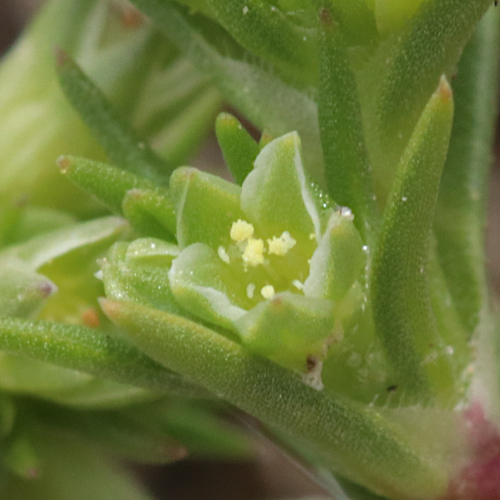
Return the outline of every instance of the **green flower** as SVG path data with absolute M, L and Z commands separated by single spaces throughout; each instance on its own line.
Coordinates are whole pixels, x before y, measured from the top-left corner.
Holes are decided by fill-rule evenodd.
M 365 262 L 362 240 L 353 223 L 354 216 L 349 208 L 337 206 L 309 180 L 303 166 L 298 134 L 290 133 L 269 143 L 257 156 L 254 166 L 241 187 L 218 177 L 187 167 L 177 169 L 171 177 L 170 190 L 177 216 L 177 236 L 179 251 L 174 245 L 151 239 L 138 240 L 129 246 L 123 242 L 116 247 L 103 268 L 108 297 L 131 300 L 131 288 L 116 284 L 117 275 L 123 277 L 128 265 L 136 270 L 132 279 L 137 287 L 139 274 L 144 273 L 144 262 L 155 256 L 156 277 L 155 285 L 151 285 L 151 276 L 143 281 L 143 286 L 156 288 L 156 283 L 164 288 L 168 279 L 169 290 L 153 301 L 156 308 L 183 315 L 187 312 L 194 318 L 236 334 L 249 350 L 268 357 L 289 368 L 306 373 L 304 380 L 316 388 L 322 388 L 320 373 L 323 360 L 331 344 L 340 342 L 343 336 L 342 323 L 346 310 L 345 302 L 361 304 L 363 294 L 359 279 Z M 173 300 L 184 310 L 162 304 Z M 144 297 L 144 289 L 134 297 Z M 123 297 L 123 287 L 127 290 L 127 296 Z

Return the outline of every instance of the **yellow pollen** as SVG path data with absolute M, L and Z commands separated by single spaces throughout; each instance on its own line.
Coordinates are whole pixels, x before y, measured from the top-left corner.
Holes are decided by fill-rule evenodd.
M 285 231 L 280 237 L 275 237 L 267 240 L 269 247 L 269 253 L 274 255 L 283 256 L 287 254 L 289 250 L 293 248 L 296 244 L 296 240 L 292 238 L 289 232 Z
M 240 242 L 251 239 L 254 233 L 254 229 L 253 225 L 243 220 L 239 219 L 232 224 L 230 231 L 230 237 L 233 241 Z
M 245 264 L 255 267 L 259 265 L 264 263 L 264 243 L 262 239 L 258 239 L 250 238 L 247 242 L 242 258 Z
M 271 299 L 274 297 L 275 293 L 274 287 L 271 285 L 265 285 L 261 290 L 261 295 L 266 299 Z

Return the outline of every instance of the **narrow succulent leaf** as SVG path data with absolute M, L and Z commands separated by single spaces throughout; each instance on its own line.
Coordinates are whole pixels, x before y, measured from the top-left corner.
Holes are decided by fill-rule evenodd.
M 448 148 L 453 112 L 453 101 L 450 87 L 443 76 L 438 89 L 431 98 L 414 132 L 400 163 L 385 212 L 373 266 L 373 284 L 372 293 L 375 323 L 378 335 L 382 338 L 389 359 L 394 369 L 394 383 L 409 397 L 422 398 L 437 397 L 441 404 L 451 404 L 456 396 L 456 382 L 452 377 L 451 362 L 438 332 L 431 305 L 428 278 L 428 268 L 432 227 L 440 179 Z
M 236 118 L 228 113 L 222 113 L 217 117 L 216 124 L 216 131 L 218 142 L 222 152 L 225 161 L 236 183 L 241 185 L 253 168 L 253 164 L 260 150 L 259 146 Z
M 307 386 L 293 373 L 262 357 L 252 355 L 242 347 L 213 331 L 181 318 L 132 304 L 104 300 L 100 303 L 108 316 L 124 330 L 131 341 L 158 361 L 222 397 L 227 401 L 315 449 L 327 465 L 354 481 L 363 484 L 389 496 L 412 497 L 417 490 L 422 497 L 434 498 L 443 493 L 446 486 L 445 471 L 434 464 L 434 458 L 429 462 L 425 457 L 415 455 L 379 415 L 369 408 L 319 392 Z
M 10 318 L 0 318 L 0 350 L 31 359 L 36 359 L 118 382 L 161 392 L 169 391 L 189 394 L 197 392 L 179 376 L 163 368 L 122 340 L 109 337 L 106 333 L 92 328 L 41 321 L 32 321 Z
M 317 61 L 316 57 L 314 33 L 309 30 L 305 30 L 291 23 L 287 13 L 273 3 L 268 0 L 207 0 L 207 4 L 211 9 L 217 20 L 241 45 L 253 53 L 272 63 L 289 77 L 294 79 L 303 84 L 314 81 L 317 72 Z
M 213 248 L 217 248 L 221 245 L 226 247 L 230 240 L 230 229 L 234 221 L 245 218 L 244 214 L 240 207 L 240 187 L 219 177 L 188 167 L 182 167 L 175 170 L 170 179 L 170 191 L 177 215 L 177 239 L 180 247 L 184 248 L 193 243 L 201 242 L 207 244 Z
M 282 365 L 303 372 L 307 372 L 307 361 L 310 356 L 322 360 L 325 340 L 332 334 L 332 326 L 334 322 L 333 303 L 329 300 L 312 298 L 288 292 L 284 292 L 275 295 L 272 299 L 261 302 L 249 312 L 236 321 L 236 326 L 244 344 L 253 352 L 270 358 Z
M 470 336 L 478 324 L 480 312 L 487 297 L 487 286 L 485 273 L 484 226 L 489 169 L 491 165 L 492 146 L 497 107 L 497 93 L 499 77 L 498 63 L 500 42 L 500 18 L 498 10 L 493 7 L 480 23 L 475 34 L 465 50 L 459 65 L 457 77 L 452 82 L 455 99 L 455 114 L 449 151 L 440 188 L 435 224 L 440 264 L 445 274 L 451 294 L 462 323 Z
M 169 193 L 165 190 L 158 190 L 132 189 L 126 193 L 122 203 L 122 210 L 124 215 L 138 233 L 144 236 L 155 237 L 170 241 L 175 241 L 176 225 L 176 216 L 173 204 Z
M 89 128 L 93 131 L 96 138 L 104 148 L 110 159 L 126 170 L 161 184 L 171 171 L 170 167 L 147 146 L 128 125 L 122 122 L 115 111 L 97 86 L 91 81 L 68 55 L 60 53 L 58 69 L 58 73 L 62 88 L 71 103 L 79 113 Z
M 155 464 L 163 464 L 175 462 L 186 456 L 187 450 L 171 437 L 149 426 L 136 422 L 129 418 L 122 411 L 85 411 L 60 408 L 55 413 L 52 406 L 37 404 L 28 408 L 38 423 L 58 432 L 65 432 L 77 437 L 106 453 L 136 462 Z
M 85 191 L 93 195 L 103 203 L 113 212 L 117 214 L 122 214 L 122 202 L 126 192 L 132 189 L 156 189 L 156 185 L 152 182 L 144 178 L 108 164 L 83 158 L 68 156 L 62 156 L 57 161 L 62 174 Z
M 90 375 L 31 359 L 28 364 L 25 358 L 16 355 L 12 355 L 2 351 L 0 354 L 0 388 L 5 392 L 29 395 L 35 395 L 43 398 L 50 394 L 73 391 L 78 390 L 92 379 Z
M 252 61 L 255 57 L 248 53 L 241 59 L 221 54 L 195 25 L 190 24 L 191 18 L 171 2 L 157 0 L 134 0 L 134 4 L 149 16 L 159 29 L 176 44 L 179 49 L 193 65 L 211 78 L 225 99 L 247 116 L 257 126 L 267 130 L 276 137 L 296 129 L 307 146 L 305 149 L 306 161 L 316 181 L 322 181 L 322 159 L 317 118 L 317 106 L 313 99 L 284 82 L 274 74 L 257 64 L 249 65 L 245 58 Z
M 377 226 L 377 207 L 371 179 L 370 162 L 365 142 L 357 85 L 348 58 L 345 45 L 339 25 L 328 9 L 322 8 L 320 15 L 321 32 L 320 39 L 320 75 L 318 95 L 318 114 L 321 140 L 325 166 L 325 175 L 330 195 L 339 204 L 350 208 L 355 215 L 355 224 L 366 242 Z
M 23 262 L 16 259 L 10 259 L 0 265 L 0 315 L 14 317 L 32 317 L 41 310 L 44 305 L 51 295 L 57 291 L 57 286 L 46 277 L 35 272 Z
M 243 316 L 248 308 L 252 308 L 252 303 L 246 294 L 245 284 L 233 273 L 231 267 L 219 257 L 218 252 L 203 243 L 195 243 L 183 250 L 178 258 L 174 261 L 168 274 L 171 289 L 178 303 L 189 312 L 208 322 L 218 324 L 230 330 L 234 329 L 233 322 Z
M 33 238 L 23 243 L 7 249 L 0 254 L 0 261 L 4 262 L 12 258 L 22 261 L 32 269 L 38 269 L 44 265 L 49 263 L 53 260 L 76 249 L 99 242 L 108 238 L 112 238 L 122 234 L 128 229 L 128 225 L 124 220 L 117 217 L 106 217 L 87 222 L 81 223 L 71 227 L 62 229 Z
M 385 197 L 388 187 L 383 178 L 390 179 L 393 171 L 431 94 L 434 90 L 442 74 L 446 75 L 449 80 L 453 77 L 463 49 L 480 19 L 492 2 L 488 0 L 470 0 L 465 3 L 461 0 L 430 0 L 425 2 L 402 31 L 388 40 L 388 44 L 369 64 L 359 81 L 365 81 L 364 91 L 367 107 L 372 110 L 368 117 L 372 128 L 369 134 L 374 135 L 370 145 L 375 147 L 374 160 L 378 169 L 382 169 L 381 177 L 383 185 L 381 195 Z
M 360 276 L 365 260 L 363 243 L 359 233 L 353 225 L 352 218 L 336 211 L 330 217 L 326 230 L 318 244 L 318 247 L 311 258 L 309 275 L 304 284 L 304 292 L 306 296 L 330 299 L 336 302 L 342 299 L 354 283 Z
M 24 428 L 14 429 L 13 434 L 5 441 L 2 442 L 2 448 L 0 452 L 0 463 L 12 473 L 24 479 L 36 479 L 40 473 L 42 465 L 40 458 L 37 452 L 34 448 L 29 435 Z
M 145 389 L 122 384 L 110 380 L 98 379 L 88 374 L 34 359 L 28 360 L 21 356 L 0 352 L 0 389 L 6 393 L 28 396 L 55 402 L 61 405 L 84 409 L 103 409 L 116 408 L 126 405 L 141 403 L 159 396 Z

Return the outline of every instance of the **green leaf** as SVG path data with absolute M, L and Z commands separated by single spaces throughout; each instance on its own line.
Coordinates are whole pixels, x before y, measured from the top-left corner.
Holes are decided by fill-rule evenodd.
M 443 76 L 438 89 L 432 96 L 423 113 L 400 163 L 387 205 L 373 265 L 372 294 L 376 329 L 383 342 L 394 371 L 394 383 L 407 397 L 422 401 L 436 397 L 441 405 L 453 404 L 457 397 L 459 381 L 453 379 L 452 361 L 439 334 L 431 305 L 428 278 L 428 269 L 432 228 L 440 179 L 448 148 L 453 112 L 453 103 L 451 89 Z
M 500 22 L 498 9 L 492 8 L 480 23 L 475 34 L 465 50 L 459 65 L 457 78 L 452 82 L 455 99 L 455 114 L 449 151 L 440 188 L 435 226 L 440 264 L 445 274 L 449 289 L 462 323 L 469 335 L 475 330 L 488 293 L 485 272 L 484 225 L 488 187 L 488 173 L 491 165 L 492 145 L 497 113 L 497 93 L 499 77 L 498 63 Z
M 0 356 L 0 388 L 7 393 L 34 397 L 38 399 L 45 399 L 62 405 L 87 409 L 101 409 L 114 408 L 146 401 L 158 396 L 150 391 L 108 380 L 98 379 L 88 374 L 72 370 L 34 359 L 28 360 L 21 356 L 13 355 L 2 352 Z
M 424 3 L 404 29 L 387 40 L 358 76 L 358 81 L 363 97 L 367 130 L 367 137 L 374 167 L 377 172 L 377 181 L 380 185 L 378 194 L 380 198 L 385 200 L 394 171 L 427 102 L 443 73 L 451 82 L 464 47 L 471 36 L 478 22 L 491 3 L 491 0 L 470 0 L 464 3 L 463 0 L 429 0 Z
M 54 364 L 118 382 L 161 392 L 172 391 L 184 394 L 197 393 L 190 384 L 185 383 L 182 377 L 164 369 L 124 341 L 112 338 L 104 332 L 91 328 L 44 321 L 32 321 L 10 318 L 0 318 L 0 349 L 5 352 Z
M 82 223 L 38 236 L 18 245 L 9 248 L 0 253 L 0 263 L 13 258 L 23 261 L 28 268 L 35 270 L 40 268 L 44 265 L 49 263 L 53 260 L 76 249 L 99 242 L 107 238 L 116 237 L 124 233 L 127 229 L 127 225 L 124 220 L 116 217 L 106 217 L 87 222 Z
M 170 194 L 165 190 L 153 189 L 155 190 L 133 189 L 126 193 L 122 203 L 122 208 L 124 215 L 138 233 L 144 236 L 149 236 L 171 241 L 175 241 L 176 225 L 176 215 Z
M 357 85 L 348 58 L 344 42 L 338 22 L 332 17 L 328 9 L 323 8 L 320 15 L 321 30 L 320 43 L 320 76 L 318 94 L 318 112 L 321 140 L 325 164 L 325 174 L 330 195 L 341 205 L 349 207 L 355 215 L 355 224 L 366 242 L 377 228 L 377 207 L 371 179 L 370 162 L 365 142 Z
M 388 424 L 374 410 L 339 397 L 333 397 L 308 387 L 293 373 L 262 357 L 253 355 L 234 342 L 206 328 L 182 318 L 131 303 L 103 300 L 101 304 L 107 315 L 124 330 L 131 341 L 158 361 L 222 397 L 232 404 L 311 447 L 320 456 L 325 464 L 351 480 L 393 497 L 411 498 L 416 490 L 424 498 L 436 498 L 445 492 L 447 482 L 445 468 L 436 463 L 435 453 L 417 456 Z
M 241 185 L 253 168 L 253 164 L 260 150 L 259 146 L 236 118 L 228 113 L 222 113 L 217 117 L 216 124 L 216 132 L 218 141 L 225 161 L 236 183 Z
M 87 159 L 69 156 L 61 156 L 57 162 L 62 174 L 86 192 L 93 195 L 102 202 L 113 212 L 117 214 L 122 214 L 122 203 L 126 192 L 132 189 L 156 189 L 156 185 L 152 182 L 144 178 L 108 164 Z
M 303 85 L 315 80 L 317 72 L 317 63 L 315 47 L 315 37 L 313 31 L 304 29 L 290 22 L 286 12 L 267 0 L 206 0 L 217 20 L 241 45 L 255 54 L 272 63 L 286 75 Z
M 164 183 L 172 169 L 148 147 L 146 143 L 127 125 L 121 121 L 116 112 L 96 85 L 91 81 L 68 55 L 60 54 L 59 58 L 58 73 L 62 88 L 71 103 L 79 113 L 87 125 L 104 148 L 111 160 L 130 172 L 144 177 L 156 183 Z
M 170 179 L 170 191 L 177 215 L 177 238 L 180 248 L 184 248 L 193 243 L 205 243 L 213 248 L 217 248 L 221 245 L 226 246 L 230 241 L 230 231 L 233 221 L 246 218 L 240 207 L 240 187 L 219 177 L 188 167 L 182 167 L 175 170 Z
M 57 291 L 57 286 L 46 277 L 35 272 L 22 262 L 16 259 L 9 259 L 0 265 L 0 316 L 23 317 L 34 317 L 42 308 L 51 295 Z

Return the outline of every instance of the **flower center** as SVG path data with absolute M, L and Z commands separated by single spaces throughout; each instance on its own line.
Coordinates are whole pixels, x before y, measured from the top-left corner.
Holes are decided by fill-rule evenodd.
M 297 277 L 291 280 L 284 278 L 280 270 L 283 266 L 287 267 L 286 258 L 297 242 L 288 230 L 265 240 L 255 236 L 255 229 L 252 223 L 239 219 L 232 224 L 230 231 L 230 237 L 233 243 L 226 248 L 221 245 L 218 249 L 218 254 L 223 263 L 241 265 L 247 277 L 246 293 L 248 298 L 257 300 L 270 299 L 278 292 L 291 288 L 296 293 L 300 293 L 303 287 L 302 281 Z M 294 257 L 304 260 L 300 255 Z M 304 281 L 305 276 L 299 276 Z

